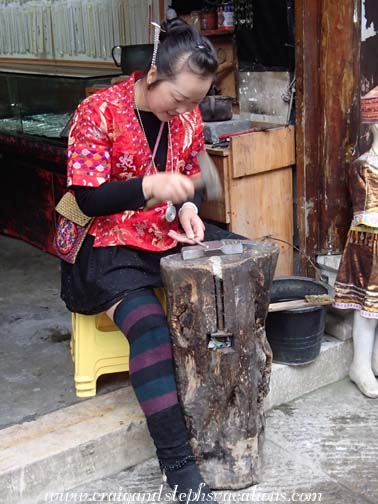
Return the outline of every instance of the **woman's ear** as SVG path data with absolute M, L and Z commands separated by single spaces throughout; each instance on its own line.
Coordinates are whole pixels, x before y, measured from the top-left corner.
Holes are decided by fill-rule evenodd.
M 147 85 L 149 86 L 153 84 L 153 83 L 157 81 L 158 74 L 156 65 L 151 65 L 151 67 L 147 74 L 147 79 L 146 77 Z

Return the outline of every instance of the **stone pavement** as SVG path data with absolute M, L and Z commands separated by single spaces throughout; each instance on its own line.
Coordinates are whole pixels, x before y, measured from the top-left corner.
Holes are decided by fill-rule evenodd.
M 267 413 L 266 438 L 264 449 L 264 468 L 261 483 L 238 492 L 223 492 L 217 494 L 219 502 L 321 502 L 325 504 L 378 504 L 378 400 L 368 399 L 361 395 L 347 378 L 336 383 L 324 387 L 301 398 L 271 410 Z M 131 494 L 138 493 L 135 499 L 148 501 L 148 492 L 159 492 L 162 483 L 157 461 L 153 458 L 144 463 L 110 477 L 81 486 L 65 494 L 82 498 L 82 502 L 127 502 L 133 500 Z M 161 497 L 162 502 L 170 501 L 168 488 L 164 487 Z M 43 502 L 53 501 L 48 499 Z
M 0 341 L 1 345 L 0 356 L 0 394 L 1 398 L 0 419 L 0 429 L 19 423 L 33 420 L 47 413 L 75 404 L 85 402 L 75 396 L 72 361 L 69 348 L 70 332 L 71 328 L 70 315 L 60 297 L 60 263 L 57 258 L 22 241 L 5 236 L 0 236 Z M 102 394 L 128 385 L 128 374 L 120 373 L 116 375 L 100 377 L 98 384 L 98 393 Z

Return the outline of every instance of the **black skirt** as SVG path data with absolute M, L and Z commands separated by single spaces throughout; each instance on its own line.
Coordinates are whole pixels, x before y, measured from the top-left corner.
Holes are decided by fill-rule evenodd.
M 89 315 L 99 313 L 108 309 L 125 296 L 128 291 L 149 287 L 153 288 L 162 287 L 162 282 L 160 274 L 160 260 L 164 257 L 179 252 L 182 245 L 161 253 L 133 249 L 125 246 L 93 247 L 94 237 L 87 235 L 78 255 L 74 265 L 61 261 L 61 297 L 70 311 Z M 206 227 L 205 234 L 205 241 L 233 238 L 242 239 L 242 237 L 209 223 L 205 223 Z

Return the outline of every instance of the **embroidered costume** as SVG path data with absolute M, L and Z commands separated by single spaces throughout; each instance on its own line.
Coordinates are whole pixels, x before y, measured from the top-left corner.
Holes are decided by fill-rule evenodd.
M 349 189 L 353 206 L 353 219 L 348 234 L 347 239 L 335 284 L 335 300 L 334 307 L 342 309 L 352 309 L 359 310 L 361 315 L 368 318 L 378 318 L 378 156 L 372 147 L 369 151 L 358 158 L 351 166 L 349 177 Z M 361 98 L 361 122 L 365 124 L 378 124 L 378 86 Z
M 349 188 L 353 205 L 353 219 L 348 234 L 347 239 L 335 284 L 335 300 L 334 307 L 342 309 L 359 309 L 362 316 L 370 318 L 378 318 L 378 156 L 369 151 L 352 164 L 349 179 Z
M 113 180 L 125 181 L 135 177 L 157 173 L 157 169 L 151 162 L 151 151 L 134 111 L 134 87 L 137 74 L 133 74 L 128 80 L 92 95 L 80 104 L 74 117 L 69 137 L 67 180 L 69 185 L 95 187 Z M 96 217 L 88 233 L 95 237 L 94 247 L 125 245 L 151 251 L 162 251 L 175 247 L 178 243 L 167 235 L 170 230 L 180 231 L 177 217 L 172 223 L 168 223 L 165 218 L 168 203 L 165 202 L 149 210 L 128 210 L 112 215 Z M 166 172 L 178 172 L 191 176 L 200 171 L 196 158 L 199 152 L 204 149 L 203 124 L 198 106 L 193 112 L 174 117 L 169 124 L 169 132 L 172 148 L 167 150 Z

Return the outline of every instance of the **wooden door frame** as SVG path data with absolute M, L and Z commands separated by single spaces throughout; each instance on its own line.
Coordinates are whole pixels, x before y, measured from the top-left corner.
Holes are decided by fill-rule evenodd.
M 302 252 L 313 259 L 317 254 L 341 252 L 350 220 L 350 208 L 346 186 L 346 178 L 348 166 L 353 156 L 358 136 L 358 117 L 360 86 L 360 73 L 359 69 L 361 36 L 361 0 L 344 0 L 342 4 L 325 0 L 295 0 L 296 40 L 296 68 L 297 84 L 296 107 L 296 133 L 297 219 L 299 246 Z M 300 272 L 305 275 L 314 276 L 314 271 L 303 254 L 300 260 Z

